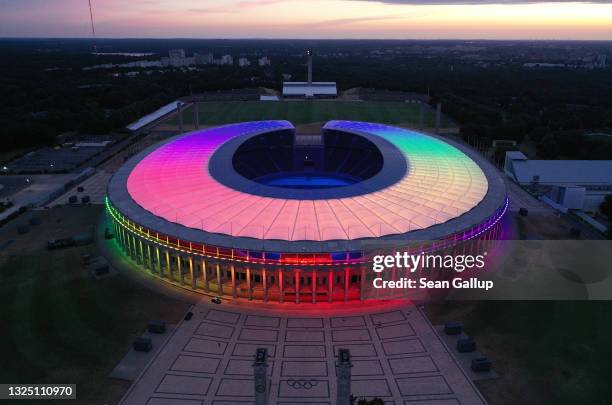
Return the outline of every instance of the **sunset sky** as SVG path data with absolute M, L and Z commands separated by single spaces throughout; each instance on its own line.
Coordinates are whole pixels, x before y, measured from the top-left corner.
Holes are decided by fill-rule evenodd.
M 546 3 L 529 0 L 381 0 L 377 1 L 363 0 L 92 0 L 97 36 L 112 38 L 339 38 L 383 38 L 534 39 L 599 39 L 612 40 L 612 0 L 589 2 L 564 2 Z M 90 37 L 88 0 L 0 0 L 0 37 Z

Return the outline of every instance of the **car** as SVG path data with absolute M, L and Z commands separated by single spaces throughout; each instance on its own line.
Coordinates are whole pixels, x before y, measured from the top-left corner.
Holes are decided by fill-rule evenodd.
M 222 302 L 221 298 L 219 297 L 215 297 L 211 299 L 211 302 L 215 304 L 221 304 Z

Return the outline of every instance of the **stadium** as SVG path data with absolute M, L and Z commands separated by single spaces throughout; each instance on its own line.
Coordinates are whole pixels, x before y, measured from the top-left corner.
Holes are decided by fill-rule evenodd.
M 461 245 L 461 249 L 474 249 L 464 241 L 495 240 L 499 238 L 501 220 L 508 206 L 505 184 L 493 166 L 475 152 L 459 144 L 437 136 L 382 124 L 351 121 L 330 121 L 323 126 L 321 134 L 299 135 L 289 121 L 255 121 L 226 125 L 182 134 L 155 145 L 130 158 L 114 175 L 108 186 L 106 206 L 119 247 L 137 264 L 163 280 L 200 293 L 253 300 L 287 302 L 334 302 L 365 300 L 369 276 L 368 265 L 373 251 L 383 246 L 421 251 L 439 251 Z

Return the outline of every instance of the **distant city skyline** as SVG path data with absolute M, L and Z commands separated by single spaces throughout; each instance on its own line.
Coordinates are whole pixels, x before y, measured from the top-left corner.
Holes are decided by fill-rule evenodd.
M 132 0 L 92 0 L 97 37 L 102 38 L 217 38 L 408 39 L 541 39 L 612 40 L 612 0 L 604 0 L 580 3 L 566 1 L 547 3 L 529 0 L 264 0 Z M 91 32 L 87 0 L 0 0 L 0 37 L 89 37 Z

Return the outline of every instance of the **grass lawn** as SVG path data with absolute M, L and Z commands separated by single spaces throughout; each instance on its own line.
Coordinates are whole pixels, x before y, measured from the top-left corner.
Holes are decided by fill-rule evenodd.
M 15 149 L 2 151 L 0 151 L 0 164 L 3 164 L 2 165 L 11 161 L 25 153 L 30 149 L 27 148 L 19 148 Z
M 0 336 L 0 383 L 76 383 L 78 402 L 96 404 L 117 403 L 131 382 L 110 379 L 108 375 L 129 348 L 133 337 L 142 334 L 149 319 L 163 319 L 171 323 L 177 323 L 190 305 L 145 290 L 118 275 L 96 280 L 83 268 L 80 257 L 84 254 L 95 254 L 95 244 L 51 252 L 44 249 L 45 240 L 59 236 L 68 236 L 91 229 L 99 217 L 102 207 L 64 207 L 36 213 L 43 222 L 25 235 L 17 235 L 13 228 L 25 219 L 13 221 L 0 231 L 0 246 L 5 240 L 16 239 L 0 253 L 0 322 L 2 329 Z
M 609 316 L 612 311 L 612 302 L 450 302 L 426 305 L 426 311 L 433 323 L 439 324 L 456 319 L 464 323 L 467 334 L 475 337 L 480 351 L 492 358 L 496 370 L 501 375 L 500 379 L 478 381 L 477 385 L 491 404 L 556 404 L 609 404 L 612 397 L 612 386 L 609 381 L 612 374 L 612 323 Z
M 394 124 L 410 124 L 417 125 L 419 121 L 420 107 L 416 104 L 397 102 L 372 102 L 316 100 L 308 101 L 290 101 L 268 102 L 255 101 L 215 102 L 205 102 L 199 103 L 200 125 L 217 125 L 238 122 L 273 119 L 289 120 L 295 125 L 316 122 L 323 122 L 335 119 L 367 121 Z M 426 127 L 433 127 L 435 123 L 435 112 L 426 107 L 424 118 Z M 184 124 L 189 125 L 193 124 L 193 106 L 184 110 Z M 447 118 L 443 116 L 441 127 L 448 126 L 450 122 Z M 178 118 L 174 117 L 167 122 L 171 124 L 178 124 Z

